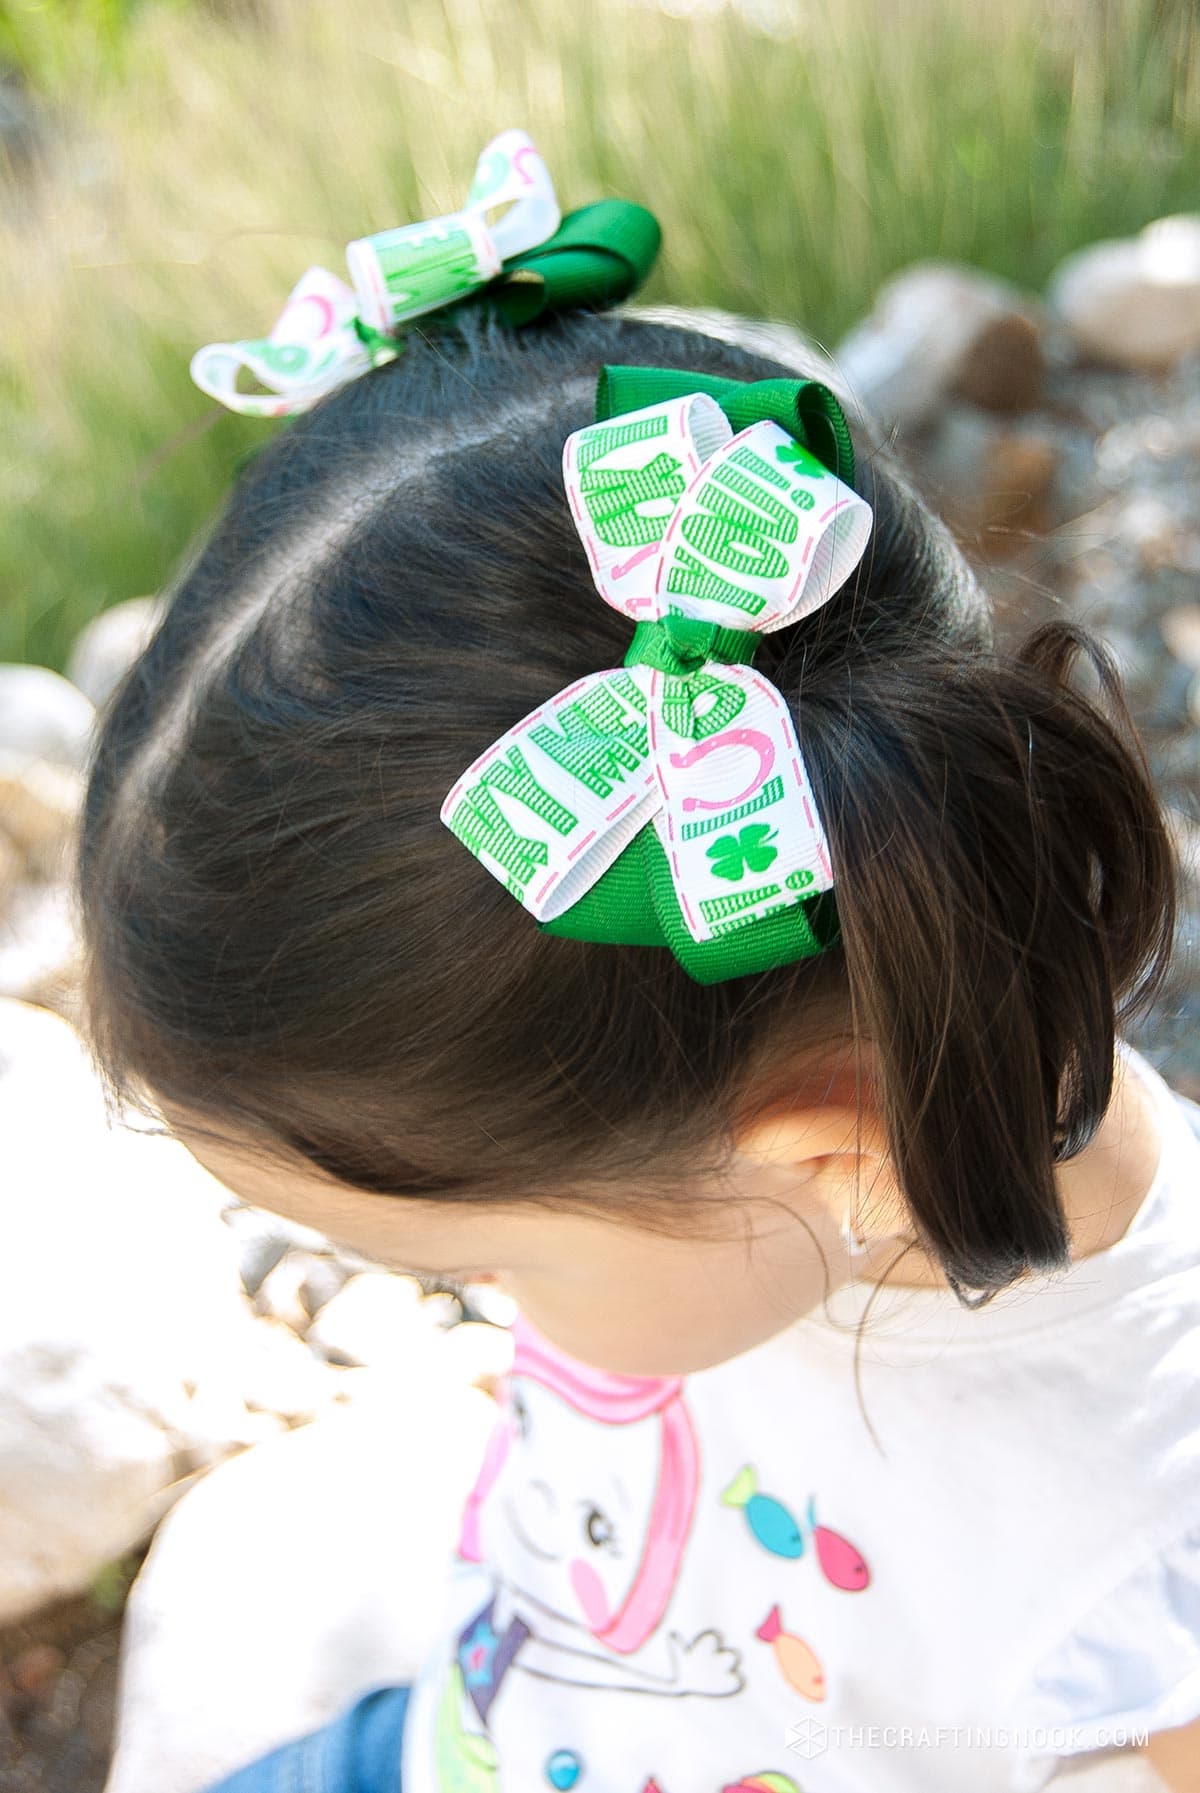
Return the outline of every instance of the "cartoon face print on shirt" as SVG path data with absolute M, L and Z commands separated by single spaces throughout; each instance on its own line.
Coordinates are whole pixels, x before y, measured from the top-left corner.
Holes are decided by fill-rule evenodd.
M 514 1360 L 503 1390 L 503 1408 L 465 1511 L 459 1551 L 465 1559 L 487 1563 L 497 1592 L 477 1620 L 484 1621 L 472 1647 L 493 1650 L 504 1671 L 522 1669 L 551 1679 L 664 1693 L 727 1694 L 742 1687 L 737 1655 L 710 1629 L 687 1641 L 672 1631 L 640 1662 L 664 1620 L 684 1559 L 700 1479 L 698 1448 L 679 1377 L 633 1377 L 600 1370 L 562 1354 L 521 1316 L 513 1326 Z
M 596 1425 L 557 1394 L 532 1379 L 515 1377 L 507 1388 L 508 1412 L 517 1436 L 503 1475 L 480 1518 L 485 1560 L 503 1565 L 505 1579 L 542 1610 L 603 1637 L 631 1596 L 653 1518 L 652 1499 L 660 1468 L 662 1423 L 656 1412 L 605 1429 L 603 1457 L 595 1448 Z

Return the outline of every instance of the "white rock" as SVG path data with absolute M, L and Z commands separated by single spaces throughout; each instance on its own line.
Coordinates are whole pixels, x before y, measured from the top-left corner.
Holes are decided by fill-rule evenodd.
M 162 600 L 151 597 L 136 597 L 114 605 L 97 616 L 79 633 L 72 647 L 67 666 L 67 676 L 98 708 L 102 707 L 150 638 L 163 612 Z
M 490 1383 L 504 1376 L 511 1367 L 514 1347 L 513 1335 L 504 1328 L 484 1322 L 466 1322 L 450 1328 L 444 1335 L 445 1347 L 465 1380 L 471 1383 Z
M 78 959 L 78 938 L 71 891 L 62 884 L 20 883 L 10 891 L 0 918 L 0 996 L 31 1002 L 48 1001 L 72 983 Z
M 270 1212 L 238 1201 L 230 1194 L 223 1218 L 237 1240 L 242 1281 L 248 1294 L 255 1295 L 266 1276 L 291 1248 L 318 1253 L 328 1248 L 328 1241 L 316 1230 L 302 1226 Z
M 25 871 L 24 857 L 4 833 L 0 830 L 0 904 L 2 904 L 23 878 Z
M 187 1493 L 160 1528 L 126 1609 L 115 1759 L 105 1793 L 193 1793 L 279 1743 L 320 1726 L 372 1685 L 410 1682 L 434 1642 L 451 1598 L 449 1576 L 463 1507 L 497 1414 L 493 1401 L 460 1381 L 441 1354 L 445 1341 L 435 1335 L 424 1374 L 387 1387 L 387 1398 L 352 1406 L 222 1464 Z M 367 1370 L 342 1374 L 373 1380 Z
M 73 683 L 47 668 L 37 666 L 0 664 L 0 750 L 35 759 L 42 759 L 67 769 L 80 770 L 85 766 L 91 747 L 95 716 L 94 705 Z
M 0 1000 L 0 1128 L 5 1161 L 0 1193 L 0 1226 L 8 1274 L 0 1321 L 0 1623 L 86 1586 L 98 1568 L 147 1536 L 163 1509 L 194 1470 L 278 1428 L 280 1420 L 246 1410 L 247 1361 L 255 1321 L 241 1291 L 235 1239 L 219 1218 L 228 1195 L 175 1141 L 107 1126 L 103 1096 L 82 1047 L 65 1023 L 44 1012 Z
M 1066 259 L 1052 276 L 1048 300 L 1082 346 L 1094 356 L 1126 369 L 1155 371 L 1167 368 L 1200 344 L 1200 215 L 1177 215 L 1156 221 L 1134 238 L 1102 241 Z
M 242 1371 L 241 1384 L 248 1407 L 284 1417 L 293 1422 L 309 1420 L 340 1400 L 342 1373 L 321 1360 L 281 1321 L 263 1319 L 251 1329 L 250 1343 Z
M 304 1253 L 289 1250 L 265 1277 L 255 1296 L 255 1305 L 258 1312 L 281 1322 L 295 1334 L 303 1334 L 309 1325 L 309 1315 L 300 1296 L 307 1278 L 311 1262 Z
M 73 841 L 83 797 L 83 778 L 75 771 L 0 748 L 0 829 L 20 851 L 30 872 L 43 879 L 64 873 L 66 852 Z
M 1011 285 L 967 267 L 933 262 L 914 265 L 883 286 L 870 316 L 842 341 L 834 356 L 835 365 L 861 407 L 887 425 L 914 430 L 941 413 L 948 397 L 964 397 L 990 411 L 1020 411 L 1036 402 L 1042 373 L 1039 309 L 1035 301 Z
M 424 1340 L 437 1334 L 437 1328 L 420 1297 L 420 1286 L 415 1279 L 378 1271 L 354 1274 L 320 1311 L 307 1332 L 308 1343 L 321 1349 L 333 1362 L 383 1368 L 405 1367 L 410 1361 L 413 1349 L 422 1347 Z

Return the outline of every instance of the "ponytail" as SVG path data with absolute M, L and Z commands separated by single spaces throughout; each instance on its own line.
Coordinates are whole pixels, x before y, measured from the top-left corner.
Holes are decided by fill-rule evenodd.
M 1112 1096 L 1116 1024 L 1151 999 L 1168 970 L 1177 900 L 1173 851 L 1113 663 L 1104 647 L 1074 623 L 1052 622 L 1037 630 L 1013 659 L 929 655 L 856 666 L 846 694 L 854 702 L 830 752 L 832 715 L 819 718 L 840 917 L 855 1027 L 877 1044 L 882 1116 L 918 1236 L 965 1301 L 968 1287 L 989 1296 L 1027 1271 L 1059 1268 L 1068 1261 L 1069 1238 L 1053 1172 L 1093 1139 Z M 1086 653 L 1114 716 L 1112 722 L 1067 682 L 1078 653 Z

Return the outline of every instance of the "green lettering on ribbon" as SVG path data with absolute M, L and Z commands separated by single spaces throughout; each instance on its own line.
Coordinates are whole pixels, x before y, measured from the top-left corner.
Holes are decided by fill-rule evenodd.
M 761 594 L 750 591 L 725 579 L 697 560 L 683 547 L 677 546 L 668 569 L 666 587 L 667 593 L 690 596 L 705 603 L 722 604 L 741 610 L 752 616 L 758 615 L 766 606 L 766 600 Z
M 461 227 L 431 230 L 424 227 L 403 227 L 395 233 L 384 233 L 371 240 L 387 288 L 390 304 L 398 317 L 413 309 L 442 305 L 480 285 L 479 263 L 470 234 Z
M 553 719 L 562 732 L 545 722 L 531 730 L 530 737 L 554 762 L 598 797 L 609 797 L 615 785 L 624 783 L 625 771 L 636 772 L 644 766 L 648 752 L 647 726 L 643 720 L 629 717 L 607 682 L 597 684 L 558 711 Z M 625 674 L 630 686 L 636 683 Z
M 564 836 L 576 826 L 579 818 L 536 782 L 519 747 L 513 746 L 486 769 L 480 780 L 470 787 L 447 821 L 451 830 L 476 856 L 486 853 L 506 870 L 520 886 L 528 883 L 537 869 L 548 863 L 548 848 L 544 841 L 523 836 L 512 827 L 492 794 L 493 788 L 515 798 Z
M 669 517 L 669 511 L 647 517 L 637 507 L 663 499 L 674 504 L 683 493 L 686 484 L 679 460 L 663 451 L 642 468 L 588 469 L 582 473 L 580 491 L 597 535 L 608 546 L 626 548 L 655 543 L 660 539 Z
M 745 705 L 746 695 L 741 686 L 718 677 L 703 667 L 686 677 L 664 675 L 661 711 L 664 722 L 674 733 L 688 739 L 701 740 L 728 727 Z M 694 706 L 696 697 L 711 692 L 718 699 L 706 713 L 697 716 Z
M 779 776 L 772 776 L 756 795 L 744 803 L 697 821 L 687 822 L 682 825 L 681 838 L 685 840 L 693 839 L 729 826 L 766 808 L 781 800 L 784 795 L 784 782 Z
M 788 479 L 759 454 L 748 444 L 744 444 L 729 455 L 727 465 L 738 467 L 746 470 L 758 479 L 779 489 L 787 491 L 790 483 Z
M 788 559 L 776 544 L 794 542 L 798 526 L 792 510 L 733 465 L 725 463 L 717 467 L 697 492 L 696 507 L 681 518 L 680 531 L 694 551 L 732 574 L 764 579 L 779 579 L 787 573 Z
M 749 890 L 716 897 L 700 899 L 700 911 L 707 922 L 726 925 L 714 927 L 714 932 L 726 932 L 750 919 L 745 912 L 753 908 L 766 899 L 781 894 L 780 884 L 774 883 Z M 740 916 L 741 920 L 729 920 Z
M 670 418 L 660 415 L 624 423 L 614 423 L 592 428 L 581 437 L 578 454 L 580 492 L 597 535 L 607 546 L 622 548 L 638 547 L 659 542 L 669 516 L 669 510 L 658 516 L 644 516 L 637 507 L 650 501 L 664 500 L 673 506 L 687 486 L 678 459 L 663 450 L 641 468 L 606 468 L 596 465 L 614 452 L 667 433 Z

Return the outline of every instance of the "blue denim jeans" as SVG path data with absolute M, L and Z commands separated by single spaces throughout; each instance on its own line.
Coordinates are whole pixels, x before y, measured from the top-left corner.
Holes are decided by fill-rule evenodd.
M 285 1744 L 234 1773 L 209 1789 L 207 1793 L 402 1793 L 400 1777 L 400 1743 L 410 1688 L 403 1686 L 375 1688 L 323 1728 Z

